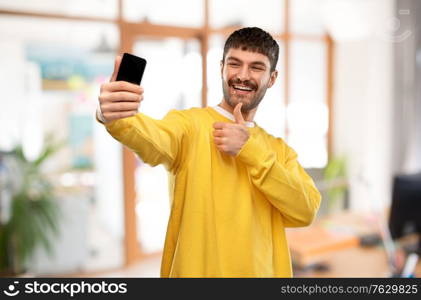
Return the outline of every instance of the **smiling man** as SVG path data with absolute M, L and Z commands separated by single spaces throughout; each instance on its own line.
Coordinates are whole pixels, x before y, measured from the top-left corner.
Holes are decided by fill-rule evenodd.
M 137 111 L 143 96 L 143 88 L 127 82 L 116 82 L 115 78 L 121 58 L 117 57 L 114 73 L 110 82 L 101 86 L 97 116 L 112 136 L 135 152 L 142 160 L 151 165 L 163 164 L 170 173 L 171 208 L 162 260 L 161 277 L 292 277 L 290 257 L 285 232 L 286 227 L 308 226 L 315 217 L 321 198 L 312 180 L 297 161 L 297 154 L 280 138 L 276 138 L 268 134 L 253 121 L 256 111 L 266 92 L 275 82 L 278 74 L 275 68 L 278 58 L 279 48 L 275 40 L 266 32 L 257 27 L 240 29 L 231 34 L 225 44 L 221 67 L 221 73 L 224 96 L 219 106 L 184 110 L 172 110 L 161 120 L 155 120 Z

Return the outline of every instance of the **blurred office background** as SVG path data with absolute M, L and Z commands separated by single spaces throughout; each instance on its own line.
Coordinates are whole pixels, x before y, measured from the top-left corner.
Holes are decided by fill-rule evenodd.
M 355 265 L 369 264 L 374 256 L 379 266 L 378 273 L 355 273 L 346 266 L 331 266 L 329 276 L 388 276 L 391 249 L 387 249 L 388 227 L 396 175 L 415 175 L 421 171 L 421 95 L 419 89 L 421 53 L 420 47 L 421 33 L 417 21 L 421 15 L 421 5 L 415 0 L 254 0 L 247 1 L 199 0 L 59 0 L 0 0 L 0 261 L 3 275 L 16 273 L 29 276 L 159 276 L 159 266 L 169 212 L 167 175 L 163 167 L 149 167 L 112 139 L 94 117 L 100 84 L 109 80 L 117 53 L 130 52 L 146 58 L 148 63 L 142 84 L 146 90 L 140 111 L 159 119 L 171 108 L 181 109 L 216 105 L 221 99 L 220 63 L 224 41 L 233 30 L 246 26 L 258 26 L 272 33 L 280 45 L 278 82 L 267 93 L 256 116 L 256 122 L 273 135 L 284 138 L 299 154 L 299 160 L 313 177 L 323 194 L 323 201 L 317 221 L 337 219 L 326 225 L 355 235 L 341 216 L 352 217 L 365 224 L 368 238 L 380 235 L 381 240 L 373 244 L 377 252 L 356 251 L 352 260 Z M 420 225 L 410 219 L 404 234 L 394 234 L 392 238 L 421 231 Z M 421 219 L 420 196 L 416 192 L 412 211 Z M 352 246 L 334 246 L 336 252 L 344 251 Z M 57 143 L 61 144 L 56 151 L 50 151 Z M 400 247 L 396 239 L 391 247 Z

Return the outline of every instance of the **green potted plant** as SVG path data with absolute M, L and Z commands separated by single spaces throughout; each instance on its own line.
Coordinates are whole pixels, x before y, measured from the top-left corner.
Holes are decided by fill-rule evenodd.
M 58 206 L 54 198 L 53 187 L 51 183 L 42 171 L 42 166 L 61 146 L 61 144 L 53 143 L 51 137 L 46 140 L 44 148 L 38 157 L 33 160 L 28 160 L 25 156 L 21 145 L 19 145 L 5 155 L 6 160 L 13 166 L 9 178 L 9 187 L 11 191 L 9 216 L 7 221 L 0 225 L 0 273 L 4 275 L 13 276 L 25 272 L 28 261 L 33 254 L 35 249 L 41 246 L 51 255 L 52 238 L 58 234 L 58 221 L 60 214 Z M 0 186 L 0 189 L 5 188 Z

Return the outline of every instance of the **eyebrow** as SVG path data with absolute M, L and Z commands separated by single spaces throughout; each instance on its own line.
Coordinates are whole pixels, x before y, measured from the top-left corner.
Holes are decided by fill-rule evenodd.
M 254 61 L 250 63 L 253 65 L 258 65 L 266 68 L 267 67 L 266 64 L 261 61 Z M 227 62 L 228 60 L 232 60 L 234 61 L 242 63 L 240 62 L 243 62 L 239 59 L 235 57 L 229 56 L 231 57 L 227 57 Z

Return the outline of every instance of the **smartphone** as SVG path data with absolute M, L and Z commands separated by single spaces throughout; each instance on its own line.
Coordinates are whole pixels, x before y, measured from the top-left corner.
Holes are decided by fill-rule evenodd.
M 146 65 L 146 61 L 145 59 L 128 53 L 124 53 L 121 62 L 116 79 L 116 81 L 125 81 L 139 85 L 140 85 Z

